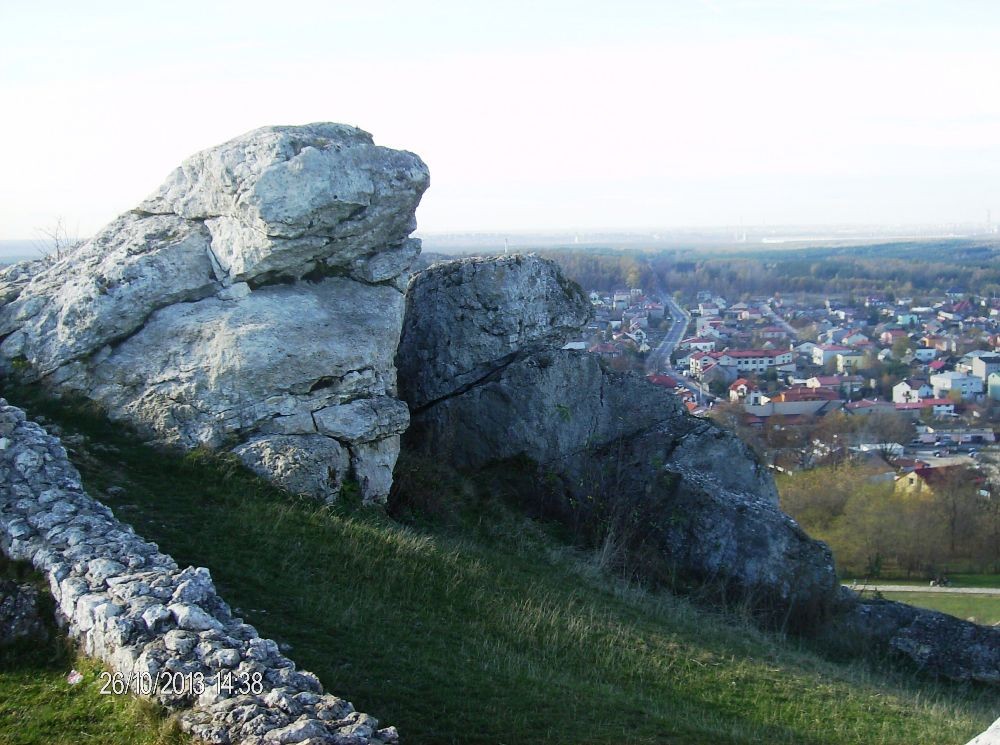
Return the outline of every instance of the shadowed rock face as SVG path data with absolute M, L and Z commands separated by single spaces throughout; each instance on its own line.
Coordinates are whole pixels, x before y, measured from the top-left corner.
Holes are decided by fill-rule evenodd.
M 431 267 L 411 279 L 404 330 L 397 358 L 402 395 L 411 406 L 412 424 L 405 437 L 413 448 L 449 461 L 458 468 L 475 468 L 501 461 L 527 458 L 536 465 L 540 476 L 535 498 L 552 506 L 567 520 L 575 520 L 581 511 L 601 509 L 621 534 L 632 531 L 657 553 L 658 571 L 698 582 L 719 583 L 795 624 L 823 615 L 836 593 L 836 580 L 831 554 L 825 545 L 811 539 L 779 509 L 774 481 L 744 444 L 709 421 L 690 416 L 676 397 L 636 376 L 606 371 L 595 356 L 557 348 L 589 318 L 586 297 L 550 263 L 531 256 L 452 261 Z M 534 282 L 507 286 L 514 266 L 518 275 L 534 278 Z M 547 334 L 541 328 L 544 317 L 560 319 L 561 326 Z
M 485 259 L 475 258 L 441 263 L 432 269 L 433 282 L 413 282 L 408 290 L 406 324 L 397 361 L 404 398 L 414 410 L 474 384 L 519 353 L 561 346 L 591 318 L 592 308 L 585 295 L 562 275 L 554 263 L 534 257 L 516 255 Z
M 429 181 L 426 167 L 414 154 L 375 146 L 367 133 L 341 124 L 261 128 L 187 159 L 154 194 L 59 261 L 17 265 L 0 275 L 0 369 L 64 390 L 77 391 L 103 405 L 112 418 L 128 421 L 151 438 L 188 447 L 231 448 L 252 468 L 293 490 L 328 498 L 336 495 L 345 476 L 355 476 L 367 501 L 385 499 L 407 410 L 395 397 L 396 377 L 393 358 L 401 327 L 408 268 L 420 250 L 419 241 L 407 238 L 415 226 L 414 211 Z
M 826 632 L 833 641 L 848 645 L 872 646 L 881 651 L 906 659 L 926 673 L 951 680 L 1000 686 L 1000 628 L 983 626 L 942 613 L 893 601 L 879 600 L 861 602 L 845 588 L 845 594 L 851 596 L 846 609 L 836 617 Z

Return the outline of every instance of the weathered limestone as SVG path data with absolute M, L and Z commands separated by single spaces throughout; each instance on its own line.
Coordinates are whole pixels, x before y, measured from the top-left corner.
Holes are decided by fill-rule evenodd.
M 783 620 L 797 622 L 823 615 L 837 588 L 832 558 L 826 546 L 809 538 L 778 506 L 777 493 L 770 475 L 739 440 L 708 421 L 689 416 L 676 397 L 637 377 L 610 372 L 592 355 L 557 349 L 567 337 L 587 320 L 590 307 L 582 293 L 551 264 L 530 255 L 449 262 L 433 266 L 411 279 L 404 330 L 397 358 L 401 390 L 411 407 L 413 423 L 405 438 L 414 448 L 466 469 L 526 457 L 538 467 L 537 499 L 561 510 L 571 520 L 574 512 L 600 509 L 613 521 L 627 514 L 642 515 L 649 525 L 620 525 L 621 531 L 640 531 L 645 546 L 656 546 L 658 571 L 700 582 L 720 582 Z
M 368 501 L 385 499 L 399 434 L 407 427 L 406 407 L 386 408 L 396 393 L 395 351 L 401 328 L 407 271 L 421 247 L 407 235 L 415 228 L 414 211 L 428 182 L 427 167 L 413 154 L 374 146 L 369 134 L 342 124 L 317 124 L 298 127 L 267 127 L 188 158 L 153 195 L 56 263 L 18 265 L 0 275 L 0 371 L 86 395 L 101 404 L 113 419 L 128 421 L 146 436 L 187 447 L 233 448 L 252 467 L 290 489 L 332 499 L 345 477 L 354 476 Z M 336 452 L 328 473 L 308 477 L 291 465 L 299 439 L 303 463 L 324 450 Z M 318 426 L 318 422 L 350 421 L 350 431 Z M 274 435 L 283 437 L 271 448 L 265 444 Z M 317 437 L 334 441 L 320 448 Z
M 973 682 L 1000 687 L 1000 627 L 983 626 L 942 613 L 914 607 L 903 603 L 883 600 L 861 602 L 847 590 L 853 601 L 845 611 L 837 616 L 827 633 L 855 644 L 871 646 L 907 660 L 922 670 L 934 676 L 961 682 Z
M 219 597 L 207 569 L 178 566 L 154 544 L 141 539 L 108 509 L 88 496 L 59 442 L 0 398 L 0 550 L 12 559 L 29 562 L 46 575 L 57 606 L 58 619 L 86 653 L 101 659 L 119 681 L 130 681 L 133 689 L 178 712 L 182 729 L 209 743 L 291 743 L 336 744 L 391 743 L 399 739 L 394 727 L 380 728 L 376 719 L 355 711 L 349 702 L 324 692 L 318 679 L 281 654 L 275 641 L 261 638 L 253 627 L 234 617 L 228 605 Z M 187 682 L 168 688 L 167 679 Z
M 419 409 L 438 399 L 475 384 L 486 375 L 510 360 L 515 353 L 560 346 L 592 317 L 592 309 L 586 296 L 562 275 L 555 263 L 533 256 L 515 255 L 485 259 L 476 258 L 440 263 L 426 274 L 434 280 L 411 283 L 407 296 L 405 348 L 397 357 L 402 395 L 413 409 Z

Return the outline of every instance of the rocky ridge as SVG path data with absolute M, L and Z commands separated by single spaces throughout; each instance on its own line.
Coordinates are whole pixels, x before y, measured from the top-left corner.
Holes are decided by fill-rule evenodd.
M 720 584 L 793 623 L 823 615 L 836 596 L 836 577 L 829 549 L 810 538 L 779 509 L 773 480 L 744 444 L 709 421 L 691 417 L 674 396 L 637 377 L 607 371 L 596 357 L 558 348 L 590 318 L 589 300 L 552 263 L 530 255 L 487 259 L 464 259 L 435 265 L 411 279 L 404 328 L 397 357 L 401 391 L 411 408 L 412 425 L 406 436 L 414 448 L 465 469 L 527 457 L 538 471 L 536 501 L 545 502 L 565 515 L 599 509 L 618 528 L 620 541 L 642 521 L 641 542 L 656 554 L 657 572 Z M 628 524 L 619 518 L 626 515 L 642 515 Z
M 408 409 L 397 399 L 393 356 L 400 332 L 408 268 L 420 250 L 419 242 L 408 237 L 415 226 L 414 211 L 429 180 L 426 167 L 415 154 L 375 146 L 369 134 L 343 124 L 261 128 L 187 159 L 154 194 L 104 228 L 97 236 L 57 260 L 16 265 L 0 274 L 0 372 L 43 382 L 57 391 L 78 393 L 97 401 L 113 419 L 131 422 L 143 436 L 181 446 L 231 449 L 250 467 L 295 492 L 333 499 L 347 476 L 357 480 L 364 500 L 381 501 L 387 494 Z
M 182 729 L 209 743 L 300 743 L 346 745 L 395 742 L 398 738 L 395 728 L 380 728 L 376 719 L 355 711 L 349 702 L 324 692 L 318 679 L 281 654 L 275 641 L 260 637 L 255 629 L 235 616 L 217 593 L 207 568 L 179 568 L 175 561 L 114 517 L 112 511 L 86 494 L 63 446 L 19 410 L 0 398 L 0 550 L 12 559 L 27 561 L 46 576 L 56 602 L 58 619 L 86 653 L 105 662 L 116 680 L 178 712 Z

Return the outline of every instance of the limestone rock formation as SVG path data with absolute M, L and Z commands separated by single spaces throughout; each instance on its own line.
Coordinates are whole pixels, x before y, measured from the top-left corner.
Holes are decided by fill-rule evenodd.
M 1000 686 L 1000 627 L 983 626 L 942 613 L 892 601 L 878 600 L 853 603 L 846 611 L 838 615 L 826 633 L 850 642 L 874 647 L 880 651 L 904 658 L 930 675 L 951 680 Z
M 773 479 L 741 441 L 708 421 L 690 416 L 675 396 L 637 377 L 606 371 L 596 356 L 558 349 L 567 334 L 579 329 L 589 316 L 582 293 L 550 263 L 531 256 L 462 260 L 433 266 L 411 279 L 404 329 L 397 358 L 402 394 L 411 407 L 412 426 L 405 436 L 411 446 L 462 468 L 476 468 L 490 463 L 528 459 L 538 470 L 536 497 L 572 520 L 582 511 L 602 510 L 606 521 L 616 525 L 621 541 L 631 529 L 657 555 L 658 571 L 695 581 L 721 584 L 793 623 L 823 614 L 836 595 L 836 579 L 831 555 L 826 546 L 809 538 L 779 507 Z M 559 319 L 555 333 L 545 333 L 542 319 Z M 534 280 L 507 286 L 519 276 Z
M 414 211 L 428 183 L 427 169 L 416 155 L 375 146 L 369 134 L 338 123 L 259 129 L 191 157 L 151 196 L 59 261 L 16 266 L 0 276 L 0 370 L 93 398 L 115 419 L 128 421 L 151 438 L 188 447 L 231 448 L 251 467 L 291 489 L 330 498 L 349 474 L 356 477 L 365 500 L 381 500 L 387 494 L 400 434 L 407 425 L 406 408 L 395 399 L 396 379 L 393 357 L 400 333 L 408 268 L 421 248 L 409 235 L 415 226 Z
M 413 283 L 408 291 L 407 306 L 423 311 L 407 313 L 407 350 L 398 357 L 402 395 L 414 409 L 418 409 L 437 399 L 474 384 L 518 353 L 559 346 L 589 320 L 593 311 L 586 296 L 562 275 L 554 263 L 537 258 L 515 255 L 488 259 L 475 258 L 441 263 L 434 268 L 434 281 Z

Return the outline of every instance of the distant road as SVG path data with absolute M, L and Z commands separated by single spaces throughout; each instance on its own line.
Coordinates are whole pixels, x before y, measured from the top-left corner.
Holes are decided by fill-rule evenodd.
M 646 366 L 647 374 L 653 374 L 662 371 L 668 371 L 687 387 L 698 393 L 702 402 L 713 401 L 717 398 L 698 382 L 691 379 L 679 371 L 672 368 L 670 357 L 677 345 L 683 338 L 691 318 L 690 314 L 675 302 L 671 296 L 663 292 L 660 297 L 673 322 L 672 326 L 658 347 L 649 354 Z
M 764 304 L 763 307 L 765 311 L 772 319 L 776 324 L 780 326 L 796 340 L 799 338 L 799 332 L 774 311 L 770 304 Z
M 672 326 L 656 349 L 651 352 L 647 359 L 647 373 L 656 373 L 662 370 L 670 369 L 670 357 L 679 342 L 684 338 L 684 334 L 690 319 L 690 315 L 674 301 L 672 297 L 663 292 L 660 297 L 672 319 Z
M 899 592 L 957 594 L 986 595 L 995 595 L 1000 597 L 1000 588 L 962 587 L 935 586 L 925 585 L 865 585 L 845 582 L 844 586 L 856 591 L 885 592 Z

